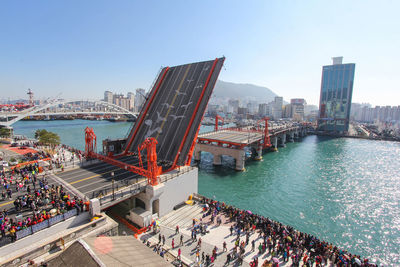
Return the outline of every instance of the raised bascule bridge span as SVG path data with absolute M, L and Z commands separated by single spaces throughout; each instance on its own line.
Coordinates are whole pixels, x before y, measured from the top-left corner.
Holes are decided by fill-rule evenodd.
M 82 196 L 92 200 L 94 208 L 97 204 L 101 210 L 120 203 L 129 206 L 130 219 L 140 226 L 148 224 L 148 218 L 156 215 L 161 217 L 187 198 L 190 194 L 197 193 L 197 168 L 190 166 L 201 122 L 225 58 L 221 57 L 213 60 L 162 68 L 157 77 L 135 122 L 124 139 L 112 140 L 106 140 L 102 142 L 103 152 L 99 154 L 96 150 L 98 140 L 92 128 L 85 128 L 85 154 L 87 161 L 87 165 L 76 169 L 57 174 L 61 181 Z
M 288 140 L 293 142 L 295 138 L 303 137 L 307 134 L 308 125 L 304 124 L 300 124 L 295 126 L 271 127 L 268 126 L 269 117 L 267 117 L 257 122 L 257 124 L 252 126 L 239 127 L 221 128 L 218 125 L 218 120 L 223 118 L 217 116 L 215 120 L 215 126 L 214 131 L 203 133 L 198 136 L 196 147 L 194 153 L 194 160 L 200 161 L 202 151 L 213 154 L 213 165 L 222 165 L 222 155 L 232 156 L 236 160 L 235 170 L 240 171 L 244 171 L 246 157 L 245 150 L 247 148 L 252 148 L 256 153 L 254 160 L 262 160 L 263 150 L 270 149 L 277 150 L 278 145 L 285 146 L 286 141 Z

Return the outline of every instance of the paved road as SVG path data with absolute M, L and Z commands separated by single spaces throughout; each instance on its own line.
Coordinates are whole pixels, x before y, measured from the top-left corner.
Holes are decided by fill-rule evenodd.
M 6 209 L 8 211 L 9 215 L 16 215 L 17 213 L 15 209 L 14 204 L 15 199 L 28 193 L 25 189 L 23 189 L 19 190 L 21 191 L 16 192 L 15 187 L 15 185 L 12 185 L 11 188 L 13 193 L 11 199 L 7 198 L 4 200 L 0 200 L 0 209 L 2 210 Z M 50 188 L 53 185 L 57 186 L 59 184 L 56 180 L 52 179 L 50 175 L 46 175 L 46 179 Z M 39 186 L 39 180 L 42 179 L 43 175 L 39 175 L 38 179 L 36 183 L 36 187 L 38 190 Z M 29 208 L 29 211 L 21 212 L 24 216 L 28 215 L 32 215 L 32 214 Z M 29 183 L 32 192 L 34 191 L 32 183 Z M 2 189 L 3 191 L 3 186 Z
M 163 69 L 153 89 L 150 93 L 148 98 L 140 115 L 127 140 L 127 146 L 129 151 L 136 152 L 139 145 L 148 137 L 154 137 L 158 142 L 157 151 L 158 159 L 165 164 L 163 168 L 168 168 L 178 155 L 178 165 L 184 165 L 202 118 L 220 71 L 224 61 L 224 57 L 214 60 L 189 64 Z
M 69 184 L 89 198 L 95 197 L 100 194 L 104 195 L 111 192 L 112 184 L 112 178 L 115 181 L 114 186 L 115 189 L 138 182 L 143 181 L 145 178 L 137 174 L 132 173 L 106 163 L 101 162 L 83 167 L 73 169 L 46 176 L 49 187 L 60 185 L 60 183 L 52 176 L 56 176 Z M 26 190 L 22 190 L 18 192 L 14 192 L 16 187 L 12 186 L 13 193 L 11 199 L 0 200 L 0 210 L 7 209 L 10 215 L 14 215 L 18 212 L 15 211 L 13 201 L 19 196 L 26 194 Z M 130 157 L 124 157 L 119 160 L 134 165 L 138 165 L 137 159 Z M 39 181 L 42 177 L 42 174 L 38 179 L 37 183 L 37 188 L 39 188 Z M 68 188 L 64 186 L 64 189 L 68 192 L 74 194 Z M 30 212 L 24 212 L 23 215 L 31 215 Z M 30 184 L 31 189 L 33 190 L 32 184 Z M 115 176 L 111 176 L 113 172 Z
M 203 135 L 199 135 L 198 140 L 204 141 L 211 140 L 218 141 L 222 141 L 240 144 L 250 144 L 257 141 L 262 140 L 263 136 L 263 133 L 251 132 L 228 130 L 221 130 L 221 131 L 202 134 Z
M 115 181 L 114 186 L 115 189 L 144 180 L 142 176 L 122 169 L 106 163 L 102 162 L 83 167 L 59 173 L 56 175 L 74 187 L 89 198 L 96 197 L 100 194 L 105 195 L 105 189 L 109 193 L 112 187 L 112 178 Z M 128 156 L 118 159 L 124 162 L 134 165 L 138 165 L 137 159 Z

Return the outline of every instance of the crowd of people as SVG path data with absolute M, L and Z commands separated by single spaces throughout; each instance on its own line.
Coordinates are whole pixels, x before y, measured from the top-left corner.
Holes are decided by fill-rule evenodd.
M 377 266 L 374 264 L 370 263 L 368 259 L 362 259 L 359 255 L 355 255 L 341 248 L 340 248 L 309 234 L 298 231 L 291 227 L 282 224 L 260 215 L 253 214 L 249 211 L 242 210 L 211 199 L 203 198 L 202 202 L 206 206 L 204 217 L 211 216 L 211 222 L 216 218 L 218 223 L 221 215 L 230 219 L 235 224 L 230 227 L 230 234 L 236 236 L 235 246 L 232 253 L 228 253 L 225 264 L 229 264 L 235 258 L 241 265 L 248 245 L 252 253 L 257 249 L 258 255 L 252 259 L 250 266 L 259 266 L 258 258 L 266 253 L 270 254 L 271 258 L 264 261 L 261 266 L 279 266 L 279 257 L 285 262 L 292 260 L 292 266 L 322 266 L 327 264 L 328 260 L 336 266 Z M 261 242 L 257 244 L 254 238 L 250 243 L 250 235 L 257 234 Z M 226 242 L 223 246 L 225 251 Z
M 2 202 L 13 200 L 14 208 L 0 211 L 0 227 L 2 239 L 9 236 L 12 242 L 16 240 L 16 232 L 31 226 L 42 222 L 58 214 L 61 214 L 72 209 L 76 209 L 78 213 L 83 211 L 85 206 L 83 200 L 70 196 L 64 189 L 62 185 L 49 184 L 46 175 L 39 175 L 39 165 L 35 163 L 18 168 L 15 168 L 8 172 L 2 171 L 0 177 L 2 189 L 1 196 Z M 27 213 L 31 216 L 22 216 Z
M 64 170 L 64 167 L 68 164 L 74 164 L 75 160 L 75 159 L 79 159 L 80 163 L 82 161 L 83 157 L 84 156 L 82 151 L 66 145 L 60 145 L 54 148 L 56 153 L 55 153 L 52 158 L 52 162 L 55 166 Z

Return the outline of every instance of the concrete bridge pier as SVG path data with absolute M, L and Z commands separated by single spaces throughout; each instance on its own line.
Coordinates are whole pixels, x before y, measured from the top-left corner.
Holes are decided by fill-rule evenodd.
M 165 184 L 160 184 L 156 186 L 147 185 L 145 192 L 140 193 L 136 195 L 134 201 L 136 207 L 130 210 L 128 217 L 130 220 L 134 222 L 141 227 L 145 227 L 151 224 L 151 222 L 153 219 L 153 214 L 157 214 L 154 216 L 160 217 L 160 199 L 164 192 L 165 188 Z
M 296 129 L 293 133 L 293 139 L 296 140 L 299 138 L 299 133 Z
M 244 150 L 239 150 L 241 151 L 238 151 L 236 159 L 235 157 L 236 161 L 236 165 L 235 170 L 238 171 L 244 171 L 245 169 L 245 152 Z
M 239 171 L 243 171 L 244 170 L 245 160 L 245 152 L 243 148 L 232 148 L 212 145 L 210 144 L 205 144 L 197 143 L 195 149 L 196 153 L 200 153 L 200 151 L 204 151 L 213 154 L 214 159 L 213 160 L 213 164 L 216 165 L 221 165 L 221 159 L 222 155 L 225 155 L 233 157 L 236 161 L 236 164 L 235 169 Z
M 262 147 L 260 147 L 256 149 L 256 155 L 255 160 L 261 160 L 262 158 L 263 151 Z
M 200 161 L 201 159 L 201 151 L 197 149 L 197 148 L 196 146 L 194 153 L 194 160 L 196 161 Z
M 289 132 L 289 140 L 290 142 L 294 142 L 294 131 L 290 131 L 292 132 Z
M 271 141 L 273 142 L 271 142 L 274 149 L 277 150 L 278 148 L 278 137 L 276 136 L 274 136 Z
M 222 155 L 213 154 L 213 165 L 218 166 L 222 165 Z
M 284 133 L 280 135 L 280 142 L 281 140 L 280 145 L 283 147 L 287 146 L 285 145 L 286 143 L 286 133 Z
M 126 217 L 141 227 L 144 227 L 150 225 L 153 219 L 157 217 L 159 218 L 165 215 L 174 209 L 175 206 L 187 200 L 190 194 L 197 193 L 198 183 L 198 169 L 190 167 L 183 167 L 188 169 L 186 172 L 182 173 L 178 170 L 174 170 L 169 173 L 160 176 L 160 181 L 164 181 L 155 186 L 147 185 L 144 191 L 138 194 L 132 196 L 132 200 L 127 201 L 126 206 L 130 208 L 129 215 L 126 215 Z M 171 175 L 176 175 L 175 177 L 171 178 Z M 170 179 L 166 181 L 163 179 L 168 179 Z

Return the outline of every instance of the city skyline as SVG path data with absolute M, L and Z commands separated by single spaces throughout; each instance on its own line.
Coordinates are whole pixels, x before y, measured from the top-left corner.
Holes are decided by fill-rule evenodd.
M 397 106 L 399 97 L 396 86 L 400 82 L 396 72 L 396 65 L 400 58 L 398 36 L 392 34 L 400 25 L 395 13 L 400 3 L 385 1 L 377 5 L 373 1 L 353 2 L 290 2 L 268 3 L 258 1 L 241 5 L 224 1 L 218 2 L 186 3 L 178 1 L 173 5 L 162 3 L 155 5 L 125 1 L 114 4 L 99 1 L 93 2 L 88 1 L 83 3 L 75 2 L 3 3 L 0 19 L 5 42 L 0 42 L 0 90 L 3 98 L 26 98 L 26 90 L 31 87 L 37 98 L 55 97 L 61 93 L 62 98 L 71 99 L 78 94 L 80 99 L 101 98 L 104 91 L 113 88 L 129 88 L 125 91 L 141 88 L 148 90 L 161 66 L 183 64 L 196 60 L 203 60 L 225 55 L 227 59 L 220 79 L 236 83 L 248 83 L 268 87 L 286 100 L 298 97 L 305 98 L 308 104 L 318 105 L 322 66 L 329 64 L 332 56 L 344 56 L 347 62 L 357 63 L 357 74 L 354 81 L 353 102 L 384 106 Z

